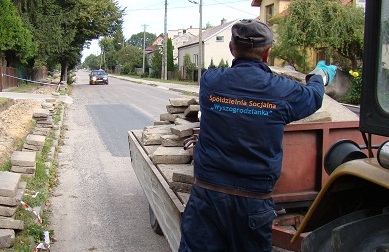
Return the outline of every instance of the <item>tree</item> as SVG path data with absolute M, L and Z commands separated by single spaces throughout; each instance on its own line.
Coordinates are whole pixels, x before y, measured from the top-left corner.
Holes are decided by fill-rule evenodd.
M 219 63 L 218 68 L 224 68 L 225 67 L 225 63 L 223 58 L 222 58 Z
M 213 58 L 211 58 L 211 60 L 210 64 L 208 68 L 216 68 L 216 67 L 213 61 Z
M 145 45 L 146 47 L 151 45 L 156 38 L 157 36 L 154 34 L 147 32 L 140 32 L 136 34 L 133 34 L 128 41 L 128 44 L 134 46 L 138 47 L 143 49 L 143 42 L 145 36 Z
M 30 71 L 41 68 L 43 66 L 48 66 L 50 70 L 51 68 L 50 64 L 56 65 L 57 62 L 52 62 L 53 56 L 62 51 L 73 37 L 74 34 L 65 33 L 62 28 L 63 23 L 68 19 L 68 11 L 57 4 L 55 0 L 28 1 L 14 0 L 15 5 L 25 25 L 31 32 L 38 46 L 38 52 L 33 59 L 29 61 L 28 67 Z
M 161 48 L 156 47 L 153 53 L 153 56 L 151 62 L 152 73 L 152 77 L 156 78 L 160 78 L 161 77 L 162 69 L 162 53 L 160 49 Z
M 325 53 L 327 60 L 335 54 L 335 53 L 350 60 L 353 68 L 357 68 L 358 61 L 362 59 L 363 53 L 363 40 L 364 18 L 363 9 L 350 4 L 344 6 L 340 1 L 334 0 L 295 0 L 290 2 L 289 7 L 289 11 L 285 17 L 278 20 L 274 20 L 273 23 L 278 23 L 277 32 L 278 36 L 277 43 L 274 48 L 273 54 L 278 52 L 277 56 L 287 60 L 293 60 L 298 63 L 301 59 L 297 58 L 298 53 L 308 48 L 312 48 L 319 52 Z
M 170 37 L 167 42 L 167 71 L 173 71 L 175 70 L 173 56 L 173 47 L 172 40 Z
M 0 0 L 0 10 L 1 8 L 0 17 L 0 59 L 5 59 L 7 63 L 7 66 L 11 66 L 15 67 L 19 64 L 27 64 L 28 60 L 34 57 L 37 51 L 37 44 L 33 42 L 33 36 L 29 30 L 25 27 L 21 19 L 17 13 L 15 8 L 12 3 L 8 0 Z
M 92 55 L 87 56 L 84 61 L 83 64 L 84 67 L 88 67 L 90 69 L 96 69 L 100 68 L 100 57 L 99 55 L 95 55 L 91 54 Z
M 196 68 L 195 64 L 191 62 L 190 56 L 189 54 L 185 54 L 184 57 L 184 67 L 187 79 L 193 81 L 194 76 L 193 76 L 195 68 Z
M 66 0 L 70 2 L 73 1 L 77 4 L 71 13 L 75 15 L 72 27 L 67 27 L 69 31 L 75 31 L 75 35 L 66 51 L 61 55 L 59 59 L 61 63 L 61 79 L 66 78 L 68 66 L 72 68 L 77 64 L 80 58 L 83 47 L 86 42 L 104 36 L 112 36 L 119 30 L 121 30 L 122 18 L 124 10 L 121 10 L 117 3 L 109 0 L 84 0 L 80 1 L 70 0 Z
M 143 65 L 143 52 L 140 48 L 133 46 L 127 46 L 118 51 L 117 54 L 116 58 L 120 65 L 125 66 L 128 71 L 126 74 L 133 72 L 134 72 L 136 66 L 137 67 L 142 67 Z

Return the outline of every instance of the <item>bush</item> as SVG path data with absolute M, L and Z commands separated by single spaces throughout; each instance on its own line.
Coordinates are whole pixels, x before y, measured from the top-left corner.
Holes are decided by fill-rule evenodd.
M 355 71 L 350 70 L 349 72 L 353 77 L 352 83 L 351 84 L 351 88 L 349 92 L 346 96 L 341 98 L 340 101 L 341 102 L 349 104 L 358 105 L 360 104 L 361 95 L 362 91 L 362 71 L 359 69 Z

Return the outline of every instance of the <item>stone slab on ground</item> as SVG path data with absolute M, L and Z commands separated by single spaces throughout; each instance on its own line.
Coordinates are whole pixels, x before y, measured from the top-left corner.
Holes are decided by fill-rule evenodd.
M 36 110 L 33 114 L 33 118 L 35 119 L 42 118 L 47 118 L 50 114 L 49 110 L 47 109 L 38 109 L 40 110 Z
M 0 249 L 7 248 L 8 248 L 12 247 L 15 241 L 15 231 L 11 229 L 0 229 Z
M 16 195 L 19 183 L 20 183 L 21 178 L 20 174 L 16 174 L 11 172 L 4 171 L 0 171 L 0 196 L 10 197 L 14 197 Z
M 41 135 L 38 135 L 30 134 L 26 137 L 25 141 L 28 145 L 32 145 L 42 147 L 44 146 L 46 139 L 46 137 Z
M 36 165 L 32 166 L 33 167 L 27 166 L 20 166 L 12 165 L 11 170 L 13 172 L 17 173 L 30 174 L 34 174 L 36 170 Z
M 11 163 L 12 165 L 27 166 L 35 166 L 36 160 L 36 152 L 28 152 L 18 151 L 14 151 L 12 155 L 11 156 Z
M 169 147 L 159 146 L 150 157 L 153 163 L 156 164 L 185 164 L 190 162 L 191 158 L 190 152 L 189 152 L 181 147 Z
M 19 230 L 23 230 L 24 228 L 24 222 L 21 220 L 17 220 L 13 218 L 4 217 L 0 216 L 0 229 L 8 229 Z
M 11 197 L 9 196 L 0 196 L 0 205 L 9 206 L 18 206 L 20 203 L 23 197 L 27 184 L 25 181 L 20 181 L 20 182 L 16 191 L 15 195 Z
M 4 206 L 0 205 L 0 216 L 11 217 L 15 214 L 18 207 L 19 206 L 10 207 L 12 206 Z
M 7 196 L 0 196 L 0 205 L 9 206 L 15 206 L 19 205 L 23 197 L 27 186 L 27 182 L 21 180 L 18 185 L 15 196 L 11 197 Z

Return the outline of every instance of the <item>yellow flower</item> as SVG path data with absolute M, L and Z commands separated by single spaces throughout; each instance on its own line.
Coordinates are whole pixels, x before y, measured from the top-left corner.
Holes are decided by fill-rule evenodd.
M 357 72 L 353 72 L 352 76 L 354 77 L 358 77 L 359 75 L 359 73 Z
M 353 75 L 353 71 L 351 69 L 349 72 L 350 75 Z

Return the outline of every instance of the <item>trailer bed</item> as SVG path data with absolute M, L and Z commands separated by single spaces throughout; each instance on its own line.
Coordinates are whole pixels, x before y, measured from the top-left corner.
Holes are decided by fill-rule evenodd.
M 182 193 L 179 194 L 174 192 L 169 186 L 167 179 L 159 169 L 153 164 L 144 148 L 140 143 L 140 139 L 142 132 L 141 130 L 128 131 L 128 137 L 132 167 L 148 200 L 150 207 L 158 221 L 160 227 L 170 246 L 173 251 L 177 251 L 179 246 L 181 236 L 180 231 L 181 216 L 184 210 L 184 205 L 188 198 L 188 194 Z

